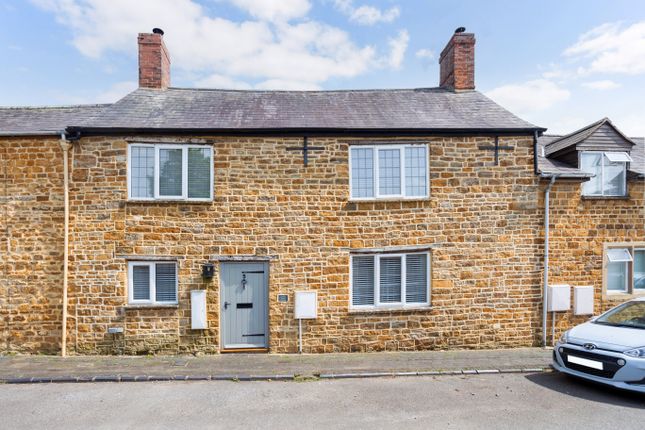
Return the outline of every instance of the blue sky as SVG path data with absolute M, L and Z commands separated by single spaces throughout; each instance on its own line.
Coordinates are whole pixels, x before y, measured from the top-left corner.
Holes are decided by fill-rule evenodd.
M 163 28 L 172 59 L 172 86 L 252 89 L 329 89 L 429 87 L 438 85 L 438 55 L 456 27 L 463 26 L 476 34 L 476 88 L 522 117 L 553 132 L 568 132 L 606 116 L 629 135 L 645 135 L 645 3 L 641 0 L 531 1 L 343 0 L 0 0 L 0 53 L 4 61 L 0 73 L 0 105 L 55 105 L 114 101 L 137 86 L 136 35 L 157 26 Z

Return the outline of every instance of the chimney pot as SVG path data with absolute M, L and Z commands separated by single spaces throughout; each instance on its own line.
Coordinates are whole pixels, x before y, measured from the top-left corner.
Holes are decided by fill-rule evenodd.
M 475 72 L 475 38 L 473 33 L 465 33 L 465 27 L 458 27 L 441 53 L 439 60 L 440 68 L 440 86 L 458 91 L 475 89 L 475 82 L 474 78 Z

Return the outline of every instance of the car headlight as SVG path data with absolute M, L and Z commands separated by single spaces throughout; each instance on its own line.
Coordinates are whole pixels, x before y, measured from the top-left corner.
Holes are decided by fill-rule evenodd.
M 645 347 L 639 347 L 641 348 L 637 348 L 626 351 L 623 353 L 626 355 L 637 358 L 645 358 Z
M 568 335 L 569 331 L 564 331 L 566 332 L 563 332 L 558 341 L 558 343 L 563 344 L 567 343 L 568 341 Z

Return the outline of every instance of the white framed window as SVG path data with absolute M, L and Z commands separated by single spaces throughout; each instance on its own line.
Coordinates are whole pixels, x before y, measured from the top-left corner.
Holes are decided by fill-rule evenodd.
M 586 196 L 625 196 L 627 191 L 626 188 L 626 179 L 627 163 L 632 161 L 628 154 L 623 152 L 582 152 L 580 155 L 580 169 L 585 172 L 595 174 L 589 181 L 583 183 L 583 188 L 582 193 Z
M 128 302 L 131 304 L 155 305 L 156 304 L 178 304 L 177 293 L 178 286 L 177 275 L 177 264 L 173 261 L 130 261 L 128 264 Z
M 400 145 L 355 145 L 350 147 L 350 196 L 352 200 L 367 200 L 401 198 L 428 198 L 429 190 L 428 159 L 428 148 L 426 144 Z
M 429 305 L 430 289 L 430 274 L 429 253 L 387 254 L 357 254 L 351 256 L 350 307 L 354 309 L 418 307 Z
M 605 289 L 608 294 L 645 294 L 645 243 L 640 244 L 610 247 L 606 249 L 605 280 Z
M 133 200 L 173 200 L 210 201 L 213 197 L 213 150 L 211 146 L 201 145 L 155 144 L 131 143 L 128 148 L 128 199 Z

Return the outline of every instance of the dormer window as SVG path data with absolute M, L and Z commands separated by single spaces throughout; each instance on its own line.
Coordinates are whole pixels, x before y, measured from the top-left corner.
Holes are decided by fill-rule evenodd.
M 594 175 L 588 182 L 583 183 L 582 195 L 586 196 L 625 196 L 627 192 L 626 187 L 626 177 L 627 163 L 633 161 L 626 152 L 593 152 L 582 152 L 580 155 L 580 169 L 586 173 L 590 173 Z

